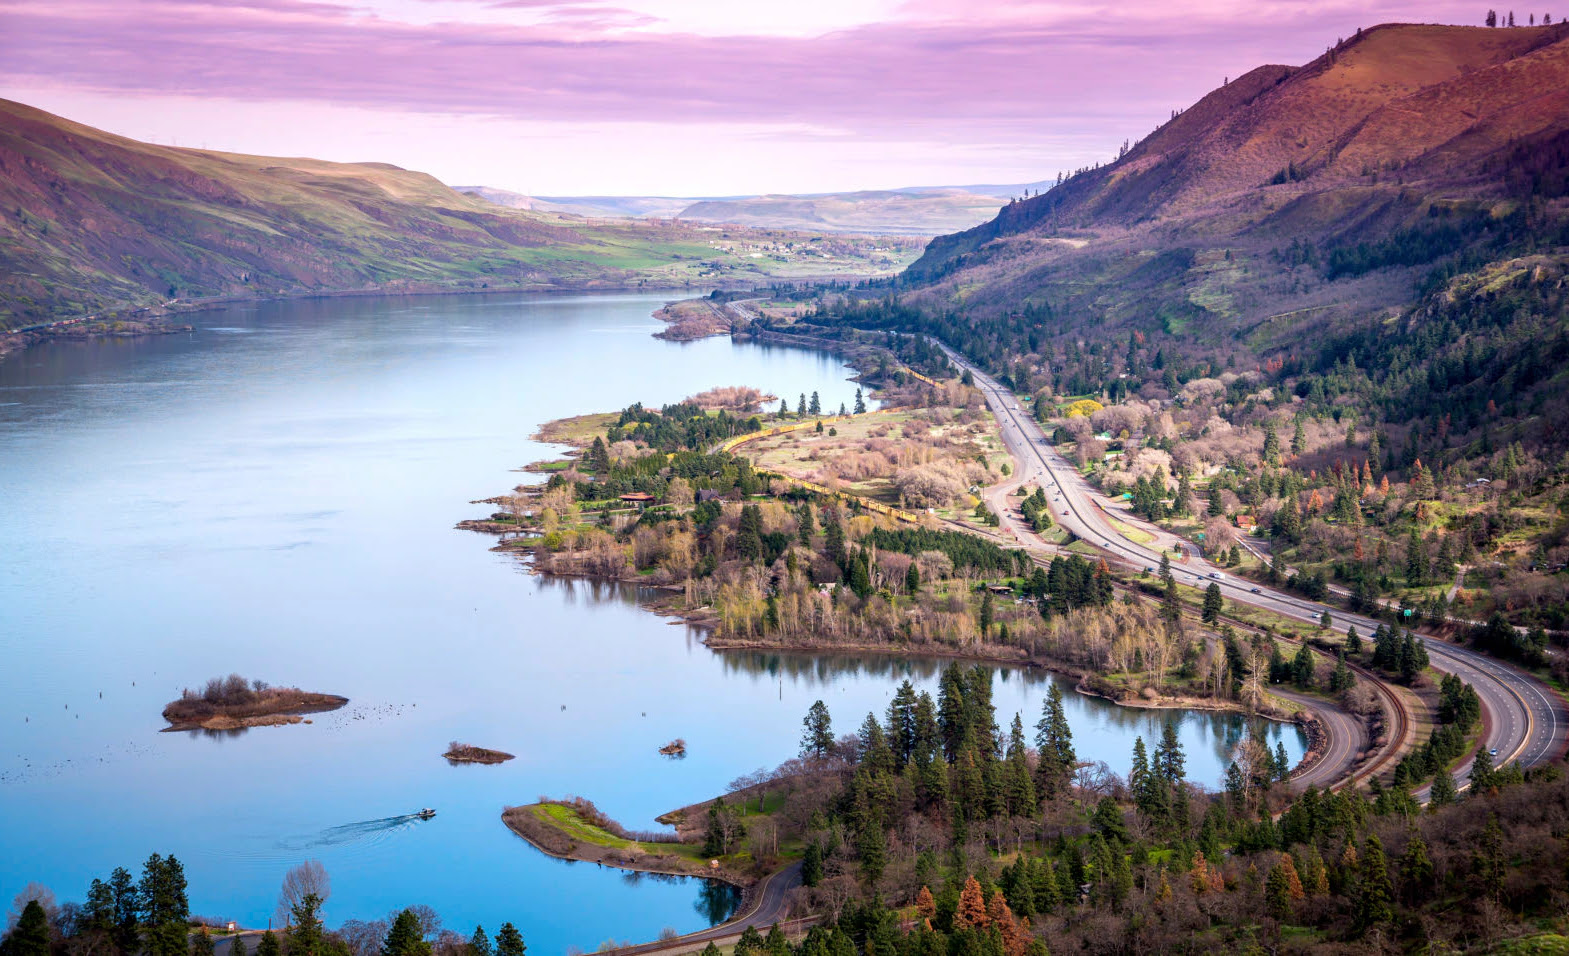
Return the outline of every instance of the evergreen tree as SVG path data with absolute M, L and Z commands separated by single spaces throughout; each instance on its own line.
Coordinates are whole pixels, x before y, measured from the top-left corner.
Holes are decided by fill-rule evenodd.
M 80 929 L 87 932 L 100 933 L 111 939 L 115 928 L 115 905 L 113 893 L 109 885 L 94 877 L 90 885 L 78 923 Z
M 1282 462 L 1279 438 L 1273 421 L 1267 421 L 1264 426 L 1265 434 L 1263 449 L 1263 457 L 1266 464 L 1272 467 L 1279 467 Z
M 1354 625 L 1348 628 L 1344 646 L 1345 652 L 1350 655 L 1357 655 L 1361 653 L 1363 649 L 1361 638 Z
M 47 915 L 37 899 L 30 899 L 25 905 L 15 927 L 0 945 L 4 947 L 8 956 L 50 956 L 51 934 Z
M 313 893 L 305 896 L 291 908 L 291 924 L 285 934 L 285 942 L 289 956 L 324 956 L 326 949 L 325 931 L 319 912 L 322 901 L 320 897 Z M 428 956 L 428 947 L 423 952 L 404 954 L 392 954 L 392 956 Z
M 1072 732 L 1065 715 L 1060 687 L 1053 680 L 1043 707 L 1042 719 L 1037 723 L 1036 743 L 1039 755 L 1038 772 L 1041 779 L 1040 794 L 1049 799 L 1066 793 L 1077 762 L 1072 742 Z
M 1427 846 L 1417 831 L 1413 830 L 1399 864 L 1402 892 L 1407 903 L 1418 906 L 1426 898 L 1433 888 L 1434 867 L 1427 850 Z
M 244 938 L 237 934 L 232 937 L 228 956 L 247 956 L 247 951 Z
M 816 840 L 809 840 L 803 853 L 802 868 L 802 883 L 808 887 L 815 887 L 821 880 L 823 876 L 823 861 L 822 848 Z
M 1369 835 L 1364 843 L 1361 855 L 1360 882 L 1355 899 L 1356 927 L 1362 931 L 1393 920 L 1392 898 L 1393 892 L 1386 859 L 1382 844 L 1376 835 Z
M 1202 619 L 1206 624 L 1216 624 L 1223 609 L 1223 598 L 1219 583 L 1211 582 L 1207 587 L 1203 604 Z
M 822 700 L 816 700 L 803 719 L 804 729 L 801 748 L 801 755 L 819 758 L 825 758 L 831 753 L 834 742 L 831 726 L 831 719 L 827 708 Z
M 912 560 L 908 567 L 905 578 L 905 589 L 908 594 L 913 596 L 919 593 L 921 585 L 921 581 L 918 567 L 915 561 Z
M 1430 790 L 1429 803 L 1429 809 L 1434 810 L 1454 804 L 1458 798 L 1457 790 L 1452 775 L 1446 770 L 1440 770 L 1435 776 Z
M 857 388 L 855 393 L 854 406 L 853 412 L 857 415 L 864 414 L 867 410 L 861 389 Z
M 596 436 L 590 448 L 588 459 L 588 463 L 592 471 L 601 476 L 609 476 L 611 465 L 607 447 L 602 437 Z
M 1290 892 L 1289 880 L 1281 864 L 1277 863 L 1270 871 L 1266 883 L 1265 897 L 1266 911 L 1271 918 L 1283 922 L 1289 918 L 1292 912 L 1292 900 Z M 1282 860 L 1290 858 L 1282 855 Z
M 1475 871 L 1480 881 L 1480 889 L 1483 894 L 1496 901 L 1502 894 L 1505 874 L 1505 861 L 1503 847 L 1503 834 L 1496 813 L 1490 814 L 1482 835 L 1481 844 L 1476 852 Z
M 980 609 L 979 620 L 980 629 L 983 638 L 988 637 L 995 615 L 993 595 L 989 589 L 983 593 Z
M 815 532 L 815 523 L 811 503 L 803 503 L 797 511 L 797 529 L 798 539 L 801 545 L 809 547 L 811 543 L 811 538 Z
M 874 886 L 880 878 L 887 864 L 886 843 L 881 824 L 864 827 L 858 839 L 857 846 L 863 882 L 869 887 Z
M 264 932 L 258 945 L 255 956 L 281 956 L 281 947 L 276 935 L 270 929 Z
M 189 907 L 183 865 L 173 856 L 164 858 L 154 852 L 145 863 L 142 878 L 137 887 L 138 909 L 141 918 L 142 946 L 145 956 L 187 956 L 187 930 Z
M 496 938 L 496 956 L 524 956 L 526 948 L 522 935 L 512 923 L 508 921 L 503 923 L 498 931 Z
M 1005 801 L 1010 815 L 1021 816 L 1033 816 L 1037 805 L 1037 797 L 1028 762 L 1024 732 L 1020 715 L 1015 714 L 1010 730 L 1005 759 L 1005 777 L 1004 781 Z
M 494 956 L 491 940 L 482 925 L 476 925 L 474 932 L 469 940 L 470 956 Z
M 810 403 L 808 407 L 809 414 L 816 416 L 821 414 L 822 408 L 818 392 L 814 391 L 811 396 Z
M 215 950 L 215 944 L 207 929 L 204 925 L 192 938 L 190 950 L 190 956 L 214 956 Z

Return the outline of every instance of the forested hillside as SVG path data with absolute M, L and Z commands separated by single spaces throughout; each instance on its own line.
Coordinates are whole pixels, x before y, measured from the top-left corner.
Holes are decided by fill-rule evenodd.
M 1541 663 L 1550 632 L 1569 625 L 1569 184 L 1569 25 L 1528 27 L 1383 26 L 1342 39 L 1306 67 L 1263 67 L 1220 88 L 1103 167 L 1081 171 L 1041 197 L 1013 204 L 985 227 L 938 239 L 900 279 L 867 295 L 826 299 L 809 325 L 927 331 L 982 362 L 1057 425 L 1057 439 L 1104 488 L 1139 492 L 1142 513 L 1220 554 L 1256 525 L 1266 538 L 1263 573 L 1349 594 L 1352 606 L 1387 600 L 1433 621 L 1505 621 L 1539 630 L 1511 642 L 1510 655 Z

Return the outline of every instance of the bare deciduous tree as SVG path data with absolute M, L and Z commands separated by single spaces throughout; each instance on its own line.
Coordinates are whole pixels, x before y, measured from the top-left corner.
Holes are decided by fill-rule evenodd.
M 307 895 L 315 895 L 324 904 L 330 895 L 330 880 L 323 864 L 316 860 L 308 860 L 290 869 L 285 875 L 278 900 L 275 920 L 280 926 L 289 925 L 293 910 Z

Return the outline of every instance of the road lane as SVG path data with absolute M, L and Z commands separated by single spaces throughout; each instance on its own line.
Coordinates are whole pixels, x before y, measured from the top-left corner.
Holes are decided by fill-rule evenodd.
M 1100 494 L 1090 487 L 1079 472 L 1050 446 L 1037 422 L 1021 409 L 1013 393 L 939 341 L 954 365 L 970 372 L 997 419 L 1006 444 L 1020 466 L 1019 482 L 1041 484 L 1054 492 L 1051 503 L 1053 520 L 1111 557 L 1135 569 L 1160 565 L 1160 552 L 1128 540 L 1109 524 Z M 1564 751 L 1569 724 L 1562 700 L 1536 679 L 1511 666 L 1472 650 L 1432 638 L 1424 638 L 1434 669 L 1457 675 L 1477 691 L 1489 719 L 1485 746 L 1498 751 L 1498 764 L 1515 760 L 1527 766 L 1557 757 Z M 1315 624 L 1328 609 L 1340 633 L 1352 625 L 1369 635 L 1379 622 L 1239 579 L 1204 561 L 1191 545 L 1183 545 L 1187 559 L 1172 569 L 1182 583 L 1203 587 L 1213 580 L 1228 599 Z M 1160 539 L 1172 540 L 1168 532 L 1140 526 Z M 1457 775 L 1462 782 L 1469 776 L 1469 759 Z

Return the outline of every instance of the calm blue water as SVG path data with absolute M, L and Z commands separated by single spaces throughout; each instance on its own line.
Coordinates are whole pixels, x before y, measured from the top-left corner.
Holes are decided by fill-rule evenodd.
M 304 859 L 321 859 L 332 877 L 329 924 L 425 902 L 460 932 L 514 920 L 536 954 L 656 936 L 665 926 L 689 932 L 722 917 L 731 900 L 696 881 L 646 879 L 543 857 L 503 827 L 501 808 L 547 795 L 583 794 L 631 827 L 653 827 L 653 816 L 712 794 L 740 774 L 793 757 L 803 711 L 821 696 L 843 731 L 884 706 L 901 675 L 936 690 L 932 666 L 898 661 L 712 654 L 689 629 L 639 610 L 628 589 L 539 579 L 453 523 L 490 510 L 467 503 L 526 479 L 512 470 L 551 451 L 527 438 L 543 420 L 643 402 L 658 406 L 715 385 L 754 385 L 789 398 L 816 390 L 830 409 L 854 397 L 841 362 L 819 353 L 714 339 L 681 345 L 653 340 L 650 297 L 338 299 L 235 308 L 196 316 L 192 335 L 49 346 L 0 361 L 0 846 L 0 903 L 34 879 L 77 901 L 91 879 L 163 851 L 185 861 L 194 912 L 265 926 L 285 870 Z M 160 709 L 182 687 L 228 672 L 347 695 L 352 704 L 307 726 L 258 729 L 233 738 L 161 733 Z M 1080 754 L 1125 772 L 1133 735 L 1157 733 L 1161 717 L 1069 696 Z M 1189 715 L 1182 726 L 1194 778 L 1214 782 L 1241 726 L 1231 718 Z M 1000 674 L 996 698 L 1002 722 L 1021 709 L 1031 724 L 1046 690 L 1040 675 Z M 497 767 L 450 767 L 439 756 L 452 738 L 512 751 L 519 759 Z M 689 741 L 689 759 L 670 762 L 654 750 L 676 735 Z M 1276 729 L 1295 758 L 1304 747 L 1297 731 Z M 424 805 L 440 810 L 430 822 L 399 817 Z

